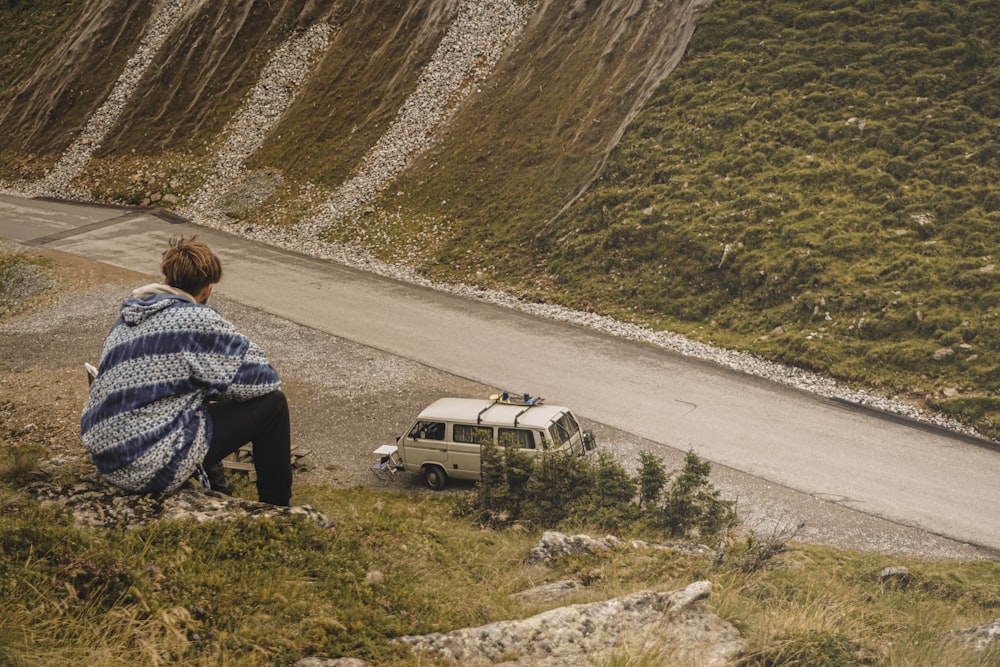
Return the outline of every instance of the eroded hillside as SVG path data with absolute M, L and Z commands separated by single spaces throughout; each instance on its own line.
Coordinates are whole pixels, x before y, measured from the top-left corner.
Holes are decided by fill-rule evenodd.
M 9 50 L 4 57 L 16 74 L 4 83 L 0 123 L 7 130 L 0 139 L 4 181 L 47 194 L 81 193 L 88 198 L 141 203 L 151 188 L 186 203 L 220 171 L 230 170 L 230 180 L 248 170 L 276 175 L 282 183 L 265 204 L 240 209 L 240 218 L 291 223 L 304 217 L 337 219 L 354 214 L 407 168 L 429 198 L 447 192 L 441 218 L 482 221 L 514 216 L 530 223 L 551 218 L 586 186 L 643 102 L 677 63 L 692 33 L 697 2 L 541 2 L 433 0 L 410 2 L 303 0 L 246 3 L 169 0 L 158 3 L 130 3 L 117 0 L 61 2 L 58 12 L 6 8 L 11 16 L 34 12 L 39 23 L 23 22 L 52 40 L 35 54 Z M 280 66 L 296 67 L 295 56 L 284 57 L 263 96 L 256 89 L 279 50 L 310 30 L 324 32 L 327 39 L 303 57 L 307 65 L 298 80 Z M 245 110 L 279 104 L 265 124 L 257 123 L 249 147 L 220 165 L 219 151 L 251 122 Z M 305 188 L 311 191 L 307 206 L 298 197 Z M 215 183 L 220 195 L 233 183 Z
M 994 0 L 681 0 L 669 1 L 527 0 L 272 0 L 268 2 L 41 0 L 0 3 L 0 185 L 14 192 L 158 206 L 241 233 L 345 246 L 443 281 L 471 283 L 673 331 L 805 368 L 945 412 L 995 436 L 1000 432 L 997 245 L 1000 241 L 999 19 Z

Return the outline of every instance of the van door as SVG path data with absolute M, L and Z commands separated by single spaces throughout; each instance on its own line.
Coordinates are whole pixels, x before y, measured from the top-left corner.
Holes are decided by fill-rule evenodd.
M 424 462 L 438 462 L 446 466 L 448 455 L 448 445 L 446 439 L 446 422 L 426 420 L 418 420 L 404 436 L 400 445 L 400 455 L 407 469 L 411 471 L 419 471 Z
M 452 424 L 452 441 L 449 445 L 448 465 L 446 469 L 449 476 L 461 479 L 479 479 L 481 467 L 481 444 L 494 442 L 494 430 L 492 426 L 465 424 Z

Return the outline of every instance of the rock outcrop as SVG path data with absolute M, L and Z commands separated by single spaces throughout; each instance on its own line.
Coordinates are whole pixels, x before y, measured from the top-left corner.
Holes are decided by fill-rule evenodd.
M 892 566 L 884 568 L 878 573 L 877 577 L 880 582 L 888 587 L 899 588 L 906 588 L 910 583 L 912 579 L 909 569 L 903 566 Z
M 948 638 L 953 641 L 978 651 L 993 650 L 1000 650 L 1000 618 L 985 624 L 950 632 Z
M 615 652 L 648 652 L 671 657 L 682 664 L 725 665 L 743 648 L 744 641 L 733 626 L 716 615 L 700 609 L 697 603 L 707 598 L 711 590 L 711 582 L 701 581 L 671 592 L 643 591 L 601 602 L 573 605 L 550 610 L 523 620 L 502 621 L 446 633 L 402 637 L 398 639 L 415 651 L 436 658 L 450 659 L 466 667 L 493 665 L 547 667 L 582 664 L 595 659 L 608 658 Z
M 549 610 L 523 620 L 504 621 L 449 632 L 399 638 L 412 649 L 437 658 L 451 659 L 462 665 L 554 666 L 575 664 L 599 656 L 610 657 L 615 651 L 650 652 L 671 656 L 686 663 L 705 665 L 724 665 L 741 650 L 744 641 L 734 627 L 714 614 L 702 610 L 695 604 L 709 597 L 711 582 L 701 581 L 671 592 L 643 591 L 605 601 L 572 605 Z M 712 554 L 711 550 L 701 545 L 678 544 L 662 545 L 623 541 L 613 536 L 598 538 L 547 531 L 531 551 L 530 561 L 543 565 L 565 556 L 594 554 L 618 548 L 670 549 L 701 555 Z M 587 588 L 576 581 L 558 581 L 512 596 L 527 602 L 537 600 L 539 591 L 549 598 L 575 594 Z
M 603 538 L 595 538 L 585 535 L 569 535 L 555 531 L 546 531 L 540 540 L 530 551 L 530 561 L 537 563 L 548 563 L 555 559 L 572 555 L 584 555 L 608 551 L 622 546 L 635 549 L 644 548 L 668 550 L 711 557 L 715 554 L 708 546 L 686 543 L 652 544 L 637 540 L 625 542 L 614 536 L 607 536 Z
M 564 579 L 558 581 L 550 582 L 533 587 L 529 589 L 509 594 L 510 598 L 526 604 L 537 603 L 562 599 L 576 594 L 581 591 L 586 590 L 586 586 L 581 582 L 575 579 Z
M 111 486 L 99 478 L 95 472 L 84 476 L 76 481 L 64 484 L 55 484 L 47 479 L 33 482 L 22 488 L 23 492 L 42 503 L 52 503 L 67 507 L 72 513 L 77 525 L 96 528 L 108 528 L 118 526 L 133 528 L 159 520 L 192 520 L 198 522 L 216 521 L 230 522 L 245 518 L 303 517 L 322 527 L 332 527 L 333 523 L 324 515 L 308 506 L 280 507 L 228 496 L 215 492 L 207 492 L 190 485 L 170 495 L 140 495 L 130 494 Z M 54 466 L 50 462 L 43 470 Z

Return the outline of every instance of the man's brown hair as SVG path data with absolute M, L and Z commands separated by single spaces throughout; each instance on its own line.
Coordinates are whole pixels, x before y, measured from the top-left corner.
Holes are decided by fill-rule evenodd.
M 167 285 L 181 289 L 192 295 L 196 295 L 208 285 L 218 283 L 222 276 L 222 268 L 219 259 L 204 242 L 198 240 L 196 235 L 189 238 L 179 237 L 170 240 L 170 246 L 163 254 L 161 266 Z

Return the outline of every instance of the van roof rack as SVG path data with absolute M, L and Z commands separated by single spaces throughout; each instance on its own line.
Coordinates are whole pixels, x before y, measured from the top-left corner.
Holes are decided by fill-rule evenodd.
M 531 406 L 541 404 L 545 399 L 539 396 L 532 396 L 527 393 L 514 393 L 504 390 L 500 395 L 494 394 L 489 397 L 496 402 L 507 404 Z
M 541 404 L 545 398 L 538 396 L 532 396 L 528 393 L 512 393 L 507 390 L 503 390 L 500 394 L 492 394 L 489 398 L 493 401 L 478 412 L 477 417 L 477 423 L 481 423 L 481 419 L 483 414 L 492 407 L 497 404 L 526 406 L 514 417 L 514 425 L 516 426 L 519 417 L 531 407 Z

